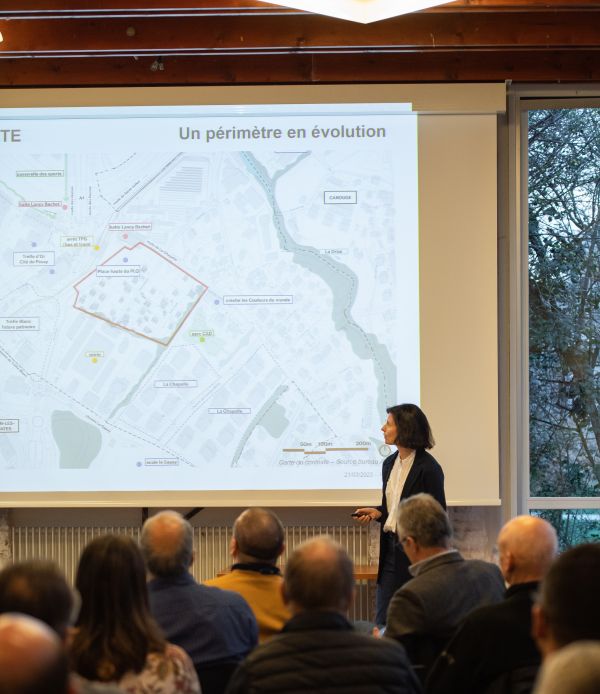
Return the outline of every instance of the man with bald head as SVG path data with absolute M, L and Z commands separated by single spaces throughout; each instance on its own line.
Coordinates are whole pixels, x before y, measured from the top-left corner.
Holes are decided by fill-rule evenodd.
M 230 552 L 234 562 L 229 573 L 206 582 L 205 584 L 237 592 L 245 598 L 253 611 L 259 627 L 259 642 L 262 643 L 280 631 L 291 616 L 290 612 L 283 601 L 281 592 L 282 578 L 277 562 L 284 549 L 284 529 L 279 519 L 271 510 L 259 508 L 248 508 L 235 520 L 230 547 Z
M 403 647 L 395 642 L 378 639 L 355 631 L 346 616 L 353 598 L 354 583 L 352 562 L 344 550 L 328 538 L 317 538 L 300 545 L 290 558 L 285 569 L 283 595 L 293 615 L 281 633 L 256 649 L 240 666 L 230 681 L 226 694 L 243 694 L 253 692 L 285 693 L 290 692 L 354 691 L 366 694 L 416 694 L 420 689 L 417 679 L 412 671 Z
M 498 537 L 499 564 L 508 588 L 503 602 L 473 611 L 439 657 L 427 681 L 426 692 L 438 694 L 461 692 L 477 693 L 485 691 L 490 684 L 517 680 L 531 687 L 541 660 L 540 653 L 533 639 L 531 616 L 534 595 L 541 581 L 548 571 L 557 553 L 557 537 L 554 528 L 545 520 L 532 516 L 518 516 L 507 523 L 501 530 Z
M 233 669 L 257 644 L 258 630 L 254 615 L 245 600 L 237 593 L 197 583 L 189 571 L 193 558 L 193 532 L 190 524 L 176 511 L 163 511 L 148 519 L 143 526 L 140 544 L 150 578 L 148 588 L 151 612 L 169 640 L 183 648 L 190 656 L 197 671 L 204 694 L 222 691 Z
M 14 613 L 8 613 L 0 616 L 0 692 L 11 694 L 67 694 L 69 690 L 69 679 L 67 661 L 62 642 L 57 634 L 44 623 L 32 617 Z

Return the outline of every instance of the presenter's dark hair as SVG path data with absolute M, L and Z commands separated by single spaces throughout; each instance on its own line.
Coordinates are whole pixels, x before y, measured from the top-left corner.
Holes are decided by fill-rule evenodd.
M 70 651 L 72 669 L 86 679 L 104 681 L 118 680 L 128 671 L 141 672 L 145 666 L 147 655 L 152 652 L 163 652 L 167 644 L 149 611 L 144 562 L 140 551 L 133 539 L 125 536 L 107 535 L 93 540 L 84 549 L 79 562 L 76 578 L 76 587 L 81 597 L 81 607 Z
M 405 403 L 387 408 L 386 412 L 392 415 L 397 429 L 397 434 L 396 445 L 406 448 L 421 451 L 427 449 L 431 449 L 435 443 L 427 417 L 417 405 Z

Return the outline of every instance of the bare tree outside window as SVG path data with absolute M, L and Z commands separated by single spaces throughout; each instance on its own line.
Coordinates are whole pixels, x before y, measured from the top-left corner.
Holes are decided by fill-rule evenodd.
M 600 497 L 600 108 L 550 109 L 529 111 L 528 145 L 529 149 L 529 332 L 530 420 L 530 495 L 534 497 Z M 557 526 L 563 545 L 600 538 L 600 511 L 557 511 L 541 512 Z

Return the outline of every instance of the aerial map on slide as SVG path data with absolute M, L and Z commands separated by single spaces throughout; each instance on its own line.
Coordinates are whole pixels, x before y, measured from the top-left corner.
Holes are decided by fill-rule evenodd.
M 0 110 L 0 491 L 377 488 L 380 465 L 386 450 L 379 430 L 388 405 L 419 398 L 419 359 L 416 117 L 401 105 L 335 106 L 77 108 Z

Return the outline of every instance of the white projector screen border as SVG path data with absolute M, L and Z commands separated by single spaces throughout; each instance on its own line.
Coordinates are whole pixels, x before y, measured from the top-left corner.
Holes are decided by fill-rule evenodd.
M 306 103 L 411 103 L 419 116 L 419 218 L 421 354 L 421 406 L 428 413 L 437 442 L 434 453 L 445 469 L 447 498 L 450 505 L 499 505 L 497 285 L 497 184 L 496 119 L 505 107 L 505 84 L 465 85 L 371 85 L 351 86 L 171 88 L 38 90 L 0 90 L 0 103 L 8 108 L 57 106 Z M 0 493 L 1 507 L 158 506 L 242 506 L 254 503 L 275 506 L 346 506 L 379 503 L 380 489 L 361 490 L 222 491 Z

